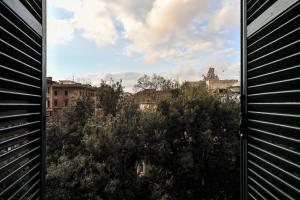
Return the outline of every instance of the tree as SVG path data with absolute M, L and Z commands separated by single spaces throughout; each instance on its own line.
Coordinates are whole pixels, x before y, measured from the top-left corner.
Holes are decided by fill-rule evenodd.
M 79 98 L 74 106 L 69 109 L 65 110 L 63 118 L 59 121 L 56 121 L 47 128 L 47 149 L 48 157 L 47 155 L 48 169 L 47 180 L 48 186 L 48 199 L 57 199 L 61 200 L 74 199 L 96 199 L 97 196 L 93 189 L 89 187 L 89 182 L 95 172 L 97 166 L 93 163 L 82 142 L 83 137 L 85 134 L 85 127 L 93 115 L 94 109 L 92 101 L 87 97 Z
M 161 103 L 159 107 L 160 111 L 166 116 L 168 126 L 165 136 L 168 148 L 164 151 L 161 157 L 162 161 L 157 162 L 161 165 L 158 169 L 165 172 L 162 174 L 171 174 L 166 185 L 163 185 L 159 188 L 166 188 L 169 199 L 238 199 L 239 185 L 239 175 L 238 162 L 239 154 L 238 131 L 239 127 L 238 106 L 235 102 L 230 101 L 226 102 L 221 102 L 219 98 L 209 94 L 204 96 L 200 95 L 202 92 L 191 89 L 189 93 L 182 93 L 179 99 Z M 164 162 L 167 157 L 173 158 Z M 172 182 L 171 187 L 169 182 Z
M 155 90 L 161 90 L 176 89 L 179 87 L 179 83 L 177 81 L 170 79 L 166 79 L 160 75 L 154 74 L 152 76 L 148 75 L 145 74 L 145 75 L 139 78 L 136 85 L 134 85 L 134 89 L 137 90 L 144 90 L 148 89 Z
M 143 112 L 139 110 L 137 105 L 132 102 L 119 100 L 116 104 L 115 115 L 108 115 L 100 120 L 93 118 L 89 111 L 89 104 L 87 99 L 76 104 L 76 108 L 72 109 L 65 117 L 66 126 L 58 125 L 53 127 L 49 130 L 50 152 L 48 168 L 49 199 L 57 200 L 67 199 L 140 200 L 188 200 L 201 199 L 206 200 L 239 199 L 239 145 L 238 141 L 239 117 L 238 104 L 229 98 L 224 101 L 219 96 L 210 93 L 202 88 L 186 87 L 179 89 L 177 96 L 161 100 L 156 111 L 152 112 Z M 138 177 L 136 171 L 137 163 L 145 161 L 151 165 L 152 170 L 146 176 Z
M 109 114 L 115 115 L 116 113 L 118 101 L 120 100 L 122 92 L 123 92 L 122 81 L 116 81 L 118 82 L 111 81 L 111 84 L 108 84 L 104 81 L 102 81 L 102 82 L 99 89 L 98 87 L 97 94 L 97 101 L 98 107 L 100 107 L 102 109 L 105 116 Z

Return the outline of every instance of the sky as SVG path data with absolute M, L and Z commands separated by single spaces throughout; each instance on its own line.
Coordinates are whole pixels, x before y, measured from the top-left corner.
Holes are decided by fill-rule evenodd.
M 122 80 L 126 90 L 131 91 L 138 78 L 145 74 L 157 74 L 180 81 L 190 80 L 194 81 L 201 80 L 209 67 L 214 67 L 220 78 L 225 79 L 239 79 L 240 57 L 240 28 L 239 24 L 240 14 L 239 0 L 48 0 L 47 17 L 47 76 L 52 76 L 54 80 L 71 79 L 82 82 L 89 82 L 96 86 L 103 80 Z

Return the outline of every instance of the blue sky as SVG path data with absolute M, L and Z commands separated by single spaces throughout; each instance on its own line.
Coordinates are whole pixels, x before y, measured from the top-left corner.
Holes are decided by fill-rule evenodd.
M 74 78 L 83 82 L 90 82 L 96 86 L 102 79 L 107 80 L 111 78 L 116 80 L 122 79 L 126 90 L 130 91 L 138 78 L 144 74 L 150 74 L 155 73 L 181 81 L 188 80 L 200 80 L 202 74 L 204 74 L 209 66 L 215 67 L 220 77 L 226 79 L 239 78 L 239 0 L 132 0 L 48 0 L 48 49 L 47 62 L 48 70 L 47 74 L 57 80 Z

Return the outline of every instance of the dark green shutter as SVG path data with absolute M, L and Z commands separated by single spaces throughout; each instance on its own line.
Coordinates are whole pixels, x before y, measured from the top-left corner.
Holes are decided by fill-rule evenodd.
M 0 0 L 0 199 L 6 200 L 13 199 L 44 199 L 45 169 L 45 129 L 44 125 L 45 107 L 45 47 L 45 7 L 45 1 L 37 0 Z
M 285 200 L 300 199 L 300 0 L 249 0 L 243 1 L 242 10 L 242 79 L 243 84 L 242 101 L 242 160 L 242 188 L 242 199 L 276 199 Z

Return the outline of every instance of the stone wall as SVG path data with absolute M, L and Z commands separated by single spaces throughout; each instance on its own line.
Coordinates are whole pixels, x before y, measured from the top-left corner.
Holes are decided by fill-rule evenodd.
M 225 89 L 231 87 L 239 81 L 237 80 L 207 80 L 206 83 L 207 88 L 211 90 L 220 89 Z

